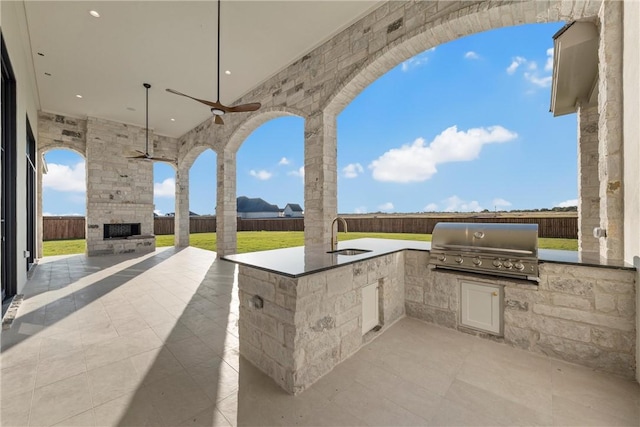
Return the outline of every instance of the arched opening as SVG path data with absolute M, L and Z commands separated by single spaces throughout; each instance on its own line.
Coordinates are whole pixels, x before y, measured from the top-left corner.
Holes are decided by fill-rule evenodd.
M 237 160 L 237 190 L 238 196 L 245 196 L 249 198 L 261 198 L 270 204 L 275 205 L 283 209 L 288 204 L 296 204 L 303 205 L 304 173 L 304 120 L 299 117 L 281 117 L 269 121 L 258 128 L 247 138 L 238 151 Z M 241 218 L 279 217 L 278 212 L 249 212 L 238 212 Z
M 464 37 L 429 49 L 395 66 L 360 93 L 338 116 L 338 210 L 344 213 L 382 213 L 469 212 L 544 209 L 570 204 L 577 197 L 576 115 L 555 118 L 549 113 L 553 36 L 562 26 L 562 22 L 501 28 Z
M 174 221 L 176 209 L 175 207 L 176 177 L 175 169 L 171 165 L 160 162 L 155 162 L 153 166 L 154 215 L 154 233 L 156 236 L 156 247 L 171 246 L 174 244 L 173 236 L 174 234 Z
M 274 118 L 261 125 L 250 134 L 239 148 L 237 155 L 237 182 L 238 230 L 242 230 L 238 235 L 238 252 L 262 249 L 271 249 L 256 241 L 261 237 L 255 232 L 264 231 L 288 231 L 293 246 L 302 244 L 303 238 L 304 186 L 304 119 L 296 116 Z
M 43 153 L 40 206 L 42 214 L 42 256 L 56 255 L 61 245 L 47 244 L 59 240 L 66 240 L 64 247 L 65 253 L 84 253 L 86 246 L 85 238 L 86 190 L 86 163 L 84 157 L 75 151 L 68 149 L 53 149 Z
M 215 251 L 216 247 L 215 219 L 216 211 L 217 179 L 217 154 L 211 149 L 204 149 L 195 159 L 188 172 L 189 176 L 189 184 L 188 188 L 189 194 L 188 202 L 190 245 L 204 249 Z

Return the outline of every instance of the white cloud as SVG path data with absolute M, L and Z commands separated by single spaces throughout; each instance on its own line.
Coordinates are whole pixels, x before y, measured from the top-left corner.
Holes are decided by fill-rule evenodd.
M 458 131 L 457 126 L 452 126 L 442 132 L 427 146 L 423 138 L 418 138 L 411 144 L 406 144 L 388 151 L 371 163 L 368 167 L 373 170 L 373 178 L 379 181 L 401 183 L 420 182 L 430 179 L 437 171 L 437 165 L 443 163 L 474 160 L 478 157 L 483 145 L 493 143 L 502 143 L 515 139 L 517 134 L 501 126 L 493 126 L 485 128 L 472 128 L 466 131 Z
M 416 68 L 428 62 L 429 58 L 429 54 L 433 52 L 437 48 L 433 47 L 424 52 L 413 57 L 405 61 L 401 65 L 401 69 L 405 72 L 411 69 Z
M 154 196 L 159 197 L 166 197 L 170 198 L 175 197 L 175 178 L 168 178 L 160 183 L 154 183 Z
M 444 200 L 446 207 L 443 212 L 479 212 L 483 210 L 477 201 L 465 201 L 454 195 Z
M 512 205 L 511 202 L 508 201 L 502 198 L 494 198 L 492 202 L 493 206 L 498 207 L 507 207 Z
M 553 47 L 546 50 L 547 57 L 544 69 L 546 71 L 552 71 L 553 67 L 554 49 Z
M 252 176 L 258 179 L 263 181 L 268 180 L 272 177 L 272 173 L 269 172 L 265 170 L 260 170 L 258 171 L 252 170 L 248 173 Z
M 506 70 L 509 75 L 514 74 L 518 67 L 522 64 L 526 62 L 526 59 L 522 57 L 518 56 L 514 58 L 513 58 L 512 62 Z
M 570 199 L 572 200 L 567 200 L 563 202 L 556 204 L 555 207 L 570 207 L 577 206 L 578 204 L 578 200 L 576 199 Z
M 162 212 L 158 209 L 155 209 L 154 211 L 154 215 L 155 214 L 159 216 L 162 216 Z
M 282 157 L 278 164 L 279 165 L 286 165 L 290 164 L 290 160 L 285 157 Z
M 294 170 L 289 172 L 288 175 L 300 177 L 300 178 L 304 179 L 305 173 L 304 165 L 297 170 Z
M 434 203 L 430 203 L 423 208 L 423 211 L 428 212 L 436 212 L 438 209 L 438 205 Z
M 520 66 L 526 66 L 527 71 L 523 74 L 525 79 L 534 85 L 543 88 L 550 87 L 552 80 L 552 76 L 540 76 L 540 72 L 536 61 L 527 60 L 526 58 L 518 56 L 513 58 L 512 62 L 506 70 L 508 74 L 513 75 Z M 546 49 L 546 56 L 547 56 L 544 69 L 547 72 L 551 71 L 553 67 L 553 48 Z
M 472 51 L 469 51 L 465 53 L 464 57 L 467 59 L 474 59 L 472 60 L 478 59 L 480 58 L 478 54 L 476 52 Z
M 367 208 L 364 206 L 359 206 L 361 207 L 357 207 L 354 209 L 354 213 L 359 214 L 367 213 Z
M 390 211 L 394 209 L 394 207 L 393 203 L 389 202 L 387 202 L 383 204 L 378 206 L 378 209 L 382 211 Z
M 83 216 L 83 214 L 77 213 L 71 213 L 55 214 L 47 212 L 43 212 L 42 216 Z
M 86 186 L 85 182 L 86 178 L 85 171 L 85 162 L 82 161 L 72 166 L 62 165 L 54 163 L 47 163 L 48 172 L 43 175 L 43 188 L 48 188 L 59 191 L 66 192 L 77 192 L 82 193 L 86 191 Z
M 531 73 L 525 72 L 524 75 L 525 79 L 537 86 L 542 87 L 549 87 L 551 84 L 552 80 L 552 76 L 539 77 L 536 75 Z
M 342 169 L 345 178 L 355 178 L 360 174 L 364 172 L 364 170 L 361 164 L 359 163 L 351 163 Z

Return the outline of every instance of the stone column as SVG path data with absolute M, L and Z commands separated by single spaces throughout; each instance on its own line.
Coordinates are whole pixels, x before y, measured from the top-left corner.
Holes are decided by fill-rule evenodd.
M 190 243 L 189 193 L 189 169 L 185 167 L 177 169 L 176 173 L 175 196 L 175 208 L 174 231 L 174 245 L 177 247 L 187 247 Z
M 330 249 L 331 237 L 331 221 L 337 214 L 337 151 L 336 116 L 325 112 L 317 112 L 306 118 L 305 124 L 305 191 L 304 216 L 305 238 L 305 246 Z
M 598 106 L 586 107 L 578 106 L 578 113 L 578 229 L 579 251 L 584 252 L 599 253 L 600 245 L 598 239 L 593 236 L 593 229 L 600 226 L 600 183 L 598 177 L 599 158 L 598 153 Z
M 217 251 L 218 256 L 222 256 L 237 253 L 237 213 L 236 190 L 236 152 L 229 150 L 221 150 L 217 155 L 217 196 L 216 217 Z
M 600 227 L 606 230 L 606 237 L 600 238 L 600 256 L 609 259 L 623 259 L 624 243 L 623 225 L 624 223 L 623 204 L 623 149 L 622 118 L 623 114 L 622 71 L 622 40 L 623 32 L 622 13 L 623 3 L 615 1 L 604 1 L 599 11 L 600 41 L 598 53 L 599 63 L 599 88 L 598 104 L 599 122 L 598 137 L 599 141 L 600 219 Z

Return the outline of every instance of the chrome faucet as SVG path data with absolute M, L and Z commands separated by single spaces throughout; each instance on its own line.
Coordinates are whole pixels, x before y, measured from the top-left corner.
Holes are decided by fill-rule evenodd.
M 338 244 L 338 229 L 337 222 L 339 219 L 342 223 L 344 228 L 344 232 L 347 233 L 347 223 L 345 219 L 341 217 L 338 216 L 332 220 L 331 227 L 331 250 L 333 251 L 337 250 Z M 334 225 L 335 227 L 335 234 L 334 231 Z

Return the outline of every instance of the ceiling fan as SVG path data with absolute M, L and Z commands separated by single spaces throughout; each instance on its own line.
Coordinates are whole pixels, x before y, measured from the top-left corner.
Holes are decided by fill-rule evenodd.
M 204 104 L 210 107 L 211 112 L 215 118 L 214 121 L 217 124 L 224 124 L 222 116 L 227 113 L 256 111 L 261 107 L 261 103 L 253 103 L 245 104 L 229 107 L 220 103 L 220 15 L 221 17 L 220 10 L 221 0 L 218 0 L 218 12 L 217 17 L 218 21 L 217 36 L 217 97 L 215 102 L 197 98 L 190 96 L 172 89 L 167 88 L 166 91 L 171 93 L 189 98 Z
M 148 93 L 151 85 L 147 83 L 142 83 L 146 90 L 146 124 L 145 128 L 146 132 L 145 139 L 145 151 L 143 152 L 139 150 L 133 150 L 140 155 L 133 156 L 129 156 L 128 158 L 145 160 L 160 161 L 174 163 L 174 161 L 170 159 L 158 157 L 154 157 L 149 154 L 149 123 L 148 125 L 149 117 L 149 110 Z

